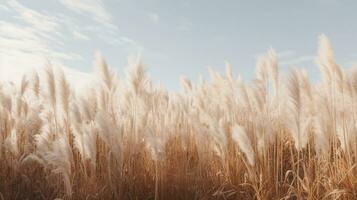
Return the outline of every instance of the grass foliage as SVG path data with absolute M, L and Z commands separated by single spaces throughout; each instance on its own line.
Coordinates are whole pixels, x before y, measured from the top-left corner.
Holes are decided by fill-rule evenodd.
M 321 36 L 316 60 L 321 72 L 321 79 L 313 85 L 304 70 L 295 69 L 284 75 L 279 74 L 277 57 L 273 49 L 257 61 L 256 78 L 249 85 L 233 74 L 229 63 L 225 75 L 211 70 L 211 80 L 194 84 L 186 77 L 181 78 L 182 90 L 170 92 L 162 88 L 154 87 L 147 74 L 139 57 L 129 58 L 126 78 L 119 80 L 101 57 L 97 58 L 95 74 L 100 80 L 97 85 L 77 94 L 61 70 L 56 70 L 49 64 L 44 70 L 44 78 L 36 74 L 25 76 L 19 85 L 1 82 L 0 94 L 0 199 L 153 199 L 157 200 L 172 199 L 255 199 L 259 200 L 278 199 L 355 199 L 357 195 L 357 171 L 356 167 L 357 153 L 357 70 L 345 70 L 336 63 L 330 43 L 325 36 Z

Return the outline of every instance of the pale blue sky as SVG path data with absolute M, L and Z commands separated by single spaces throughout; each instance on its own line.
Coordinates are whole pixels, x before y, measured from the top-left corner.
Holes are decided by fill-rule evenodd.
M 184 74 L 193 79 L 202 74 L 207 78 L 208 66 L 224 72 L 224 61 L 228 61 L 232 64 L 234 72 L 241 74 L 245 80 L 249 80 L 254 76 L 256 57 L 272 46 L 280 56 L 281 71 L 291 66 L 305 67 L 316 79 L 318 70 L 313 60 L 316 53 L 318 36 L 322 33 L 326 34 L 332 43 L 339 63 L 348 69 L 357 59 L 357 27 L 356 18 L 357 0 L 301 0 L 297 1 L 287 0 L 258 1 L 228 0 L 224 1 L 212 0 L 179 1 L 145 0 L 57 0 L 50 1 L 30 0 L 0 0 L 0 72 L 2 77 L 19 76 L 19 71 L 43 64 L 44 58 L 48 58 L 56 65 L 88 72 L 92 70 L 95 50 L 100 50 L 111 67 L 123 74 L 129 54 L 141 53 L 152 79 L 159 80 L 169 89 L 178 89 L 180 75 Z

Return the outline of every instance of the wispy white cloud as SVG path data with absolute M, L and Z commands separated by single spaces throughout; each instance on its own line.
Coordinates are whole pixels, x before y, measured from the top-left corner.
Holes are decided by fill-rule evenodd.
M 9 11 L 9 8 L 5 5 L 0 4 L 0 9 L 2 10 Z
M 86 36 L 85 34 L 75 30 L 73 31 L 72 32 L 72 33 L 75 39 L 80 40 L 90 40 L 90 38 L 87 34 Z
M 295 51 L 291 50 L 286 50 L 284 51 L 280 51 L 276 52 L 276 54 L 278 58 L 279 59 L 283 59 L 291 57 L 295 55 Z M 265 53 L 259 53 L 253 56 L 254 59 L 258 59 L 262 56 L 266 54 L 268 52 L 263 52 Z
M 160 17 L 158 13 L 149 13 L 148 15 L 149 19 L 151 22 L 156 24 L 157 23 L 160 21 Z
M 61 43 L 54 41 L 62 39 L 62 35 L 58 34 L 61 30 L 61 24 L 58 23 L 54 17 L 49 16 L 27 7 L 15 0 L 8 1 L 9 10 L 13 19 L 20 19 L 24 23 L 16 23 L 0 20 L 0 77 L 2 80 L 17 81 L 25 74 L 34 69 L 42 68 L 49 59 L 54 65 L 66 67 L 63 63 L 68 60 L 79 60 L 83 58 L 80 55 L 67 50 L 63 50 L 57 45 Z
M 66 44 L 69 42 L 79 42 L 77 40 L 91 40 L 92 37 L 101 42 L 106 42 L 110 45 L 119 45 L 131 52 L 135 52 L 142 51 L 142 46 L 136 41 L 122 34 L 117 26 L 112 23 L 112 17 L 105 8 L 101 0 L 78 0 L 74 1 L 62 0 L 58 0 L 64 5 L 71 11 L 83 15 L 88 18 L 84 20 L 83 16 L 78 16 L 68 15 L 61 11 L 49 14 L 32 8 L 30 4 L 24 4 L 16 0 L 10 0 L 1 5 L 0 10 L 6 9 L 6 18 L 0 20 L 0 79 L 16 81 L 20 79 L 22 75 L 34 69 L 42 68 L 49 60 L 55 66 L 63 67 L 66 74 L 71 79 L 76 81 L 86 79 L 89 75 L 70 68 L 67 64 L 84 59 L 81 55 L 74 52 L 75 51 Z
M 43 66 L 47 59 L 59 64 L 64 60 L 76 60 L 81 59 L 81 56 L 77 54 L 58 51 L 52 48 L 48 41 L 39 36 L 33 28 L 29 27 L 24 28 L 23 26 L 10 23 L 2 21 L 0 21 L 0 47 L 1 45 L 0 54 L 1 59 L 0 67 L 7 70 L 10 69 L 17 69 L 20 73 L 23 72 L 28 71 L 28 69 L 35 68 Z M 5 73 L 7 77 L 3 77 L 4 79 L 11 78 L 8 73 Z M 18 77 L 18 73 L 13 75 Z
M 35 28 L 38 30 L 49 32 L 53 32 L 55 30 L 59 28 L 59 26 L 55 21 L 54 17 L 47 16 L 36 11 L 26 7 L 18 2 L 14 0 L 9 0 L 8 3 L 9 7 L 15 10 L 24 21 L 30 24 Z
M 280 59 L 283 58 L 289 57 L 294 55 L 295 53 L 295 51 L 291 50 L 287 50 L 285 51 L 277 52 L 277 55 Z
M 103 1 L 101 0 L 75 0 L 77 1 L 69 0 L 59 0 L 64 6 L 76 13 L 89 16 L 99 23 L 95 24 L 85 25 L 79 29 L 82 29 L 94 33 L 99 38 L 108 44 L 112 45 L 116 45 L 125 46 L 131 49 L 141 49 L 143 48 L 138 42 L 133 39 L 128 37 L 129 36 L 124 35 L 119 31 L 119 27 L 113 23 L 112 19 L 113 17 L 107 9 Z M 74 39 L 85 39 L 84 35 L 73 33 Z M 78 33 L 82 33 L 81 31 L 77 30 Z M 157 18 L 156 16 L 152 16 L 153 18 Z M 65 22 L 71 21 L 71 19 Z
M 60 0 L 61 3 L 69 9 L 79 14 L 88 14 L 94 18 L 98 22 L 112 26 L 111 19 L 112 21 L 112 17 L 105 7 L 104 3 L 100 0 Z
M 315 56 L 305 55 L 301 56 L 297 54 L 294 50 L 287 50 L 283 51 L 280 51 L 276 52 L 279 62 L 280 65 L 295 65 L 299 64 L 313 61 L 314 57 Z M 261 56 L 267 54 L 265 53 L 260 53 L 255 55 L 254 54 L 254 59 L 259 59 Z
M 313 61 L 314 57 L 315 58 L 314 56 L 306 55 L 304 56 L 302 56 L 295 58 L 287 60 L 284 60 L 280 62 L 280 64 L 285 65 L 295 65 L 299 64 Z

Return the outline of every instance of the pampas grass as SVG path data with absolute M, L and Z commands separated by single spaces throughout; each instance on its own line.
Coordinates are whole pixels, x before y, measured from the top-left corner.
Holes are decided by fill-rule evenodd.
M 242 127 L 238 125 L 234 125 L 234 126 L 232 129 L 232 138 L 234 142 L 238 145 L 241 150 L 245 155 L 247 159 L 249 164 L 252 166 L 254 166 L 255 162 L 254 157 L 254 151 L 251 144 L 250 140 L 247 135 L 243 127 Z
M 252 82 L 244 82 L 240 76 L 233 73 L 232 67 L 227 61 L 225 74 L 210 69 L 211 80 L 192 81 L 186 76 L 181 76 L 182 91 L 167 91 L 150 80 L 140 56 L 129 57 L 126 78 L 120 79 L 99 53 L 95 58 L 97 84 L 82 90 L 80 94 L 75 93 L 64 72 L 48 63 L 43 70 L 24 76 L 19 84 L 0 82 L 0 199 L 206 199 L 326 199 L 355 199 L 357 195 L 357 136 L 356 117 L 357 69 L 346 70 L 337 64 L 331 44 L 326 36 L 320 36 L 316 61 L 321 73 L 321 80 L 310 80 L 306 70 L 296 68 L 287 73 L 279 71 L 278 56 L 272 48 L 257 61 L 256 76 Z

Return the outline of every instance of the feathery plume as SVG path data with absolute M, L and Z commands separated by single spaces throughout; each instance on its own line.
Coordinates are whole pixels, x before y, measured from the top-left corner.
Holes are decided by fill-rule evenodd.
M 66 194 L 69 196 L 73 195 L 72 194 L 72 188 L 71 181 L 72 169 L 71 171 L 73 161 L 73 157 L 71 148 L 68 141 L 65 137 L 65 136 L 60 135 L 58 139 L 55 140 L 52 144 L 51 149 L 45 152 L 43 152 L 43 158 L 47 163 L 53 167 L 53 168 L 52 172 L 56 174 L 61 174 L 63 177 L 63 181 L 65 186 Z
M 11 133 L 4 141 L 4 147 L 8 150 L 15 155 L 18 155 L 19 153 L 18 139 L 16 130 L 14 129 L 12 129 Z
M 63 70 L 62 69 L 60 72 L 59 83 L 58 87 L 59 85 L 60 98 L 61 102 L 64 112 L 68 114 L 69 112 L 69 106 L 70 90 L 69 83 L 68 83 L 64 74 Z
M 185 92 L 189 92 L 192 91 L 192 85 L 190 80 L 185 76 L 181 76 L 180 81 L 181 79 L 181 84 L 185 91 Z
M 33 92 L 38 99 L 40 92 L 40 82 L 38 73 L 35 70 L 32 75 L 33 83 L 32 88 Z
M 101 80 L 105 83 L 104 84 L 108 90 L 111 90 L 113 86 L 114 82 L 114 75 L 111 73 L 107 64 L 100 53 L 101 52 L 97 52 L 96 55 L 96 64 L 98 67 L 98 71 L 100 75 Z
M 237 124 L 232 127 L 232 138 L 233 140 L 240 149 L 245 155 L 247 159 L 249 164 L 252 166 L 256 165 L 255 164 L 254 151 L 252 147 L 251 142 L 248 136 L 243 127 Z
M 289 124 L 290 128 L 291 128 L 291 132 L 295 142 L 295 146 L 297 150 L 301 150 L 306 144 L 301 140 L 303 140 L 302 133 L 301 113 L 302 105 L 301 93 L 300 84 L 300 76 L 298 71 L 296 70 L 292 70 L 289 75 L 289 79 L 287 87 L 288 87 L 288 91 L 289 97 L 290 107 L 292 112 L 291 116 L 292 118 Z

